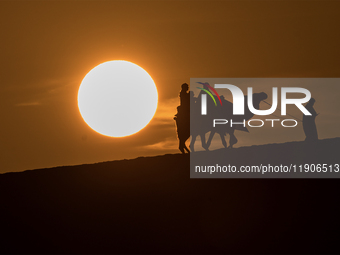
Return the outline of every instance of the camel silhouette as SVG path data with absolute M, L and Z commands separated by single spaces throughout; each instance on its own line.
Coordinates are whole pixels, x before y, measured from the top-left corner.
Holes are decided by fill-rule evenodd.
M 223 147 L 227 148 L 227 143 L 224 136 L 228 133 L 230 137 L 229 142 L 229 148 L 232 148 L 238 141 L 234 133 L 237 130 L 249 132 L 247 128 L 242 125 L 233 125 L 232 127 L 229 125 L 217 125 L 213 128 L 213 119 L 219 118 L 232 119 L 234 123 L 236 122 L 240 122 L 251 119 L 254 115 L 249 109 L 247 103 L 247 95 L 244 99 L 245 104 L 244 107 L 245 110 L 244 115 L 233 116 L 233 104 L 222 96 L 221 97 L 222 104 L 215 106 L 212 99 L 209 97 L 207 104 L 209 109 L 206 115 L 201 115 L 201 102 L 200 95 L 196 98 L 191 98 L 190 103 L 190 115 L 188 111 L 184 113 L 178 112 L 175 118 L 179 143 L 179 149 L 182 153 L 189 152 L 189 150 L 185 144 L 185 143 L 191 136 L 190 149 L 193 153 L 194 149 L 194 145 L 198 136 L 200 135 L 202 146 L 205 150 L 209 150 L 213 137 L 217 132 L 220 136 Z M 259 109 L 260 101 L 267 99 L 267 94 L 263 92 L 253 94 L 253 105 L 255 109 Z M 205 136 L 210 131 L 210 135 L 206 143 Z

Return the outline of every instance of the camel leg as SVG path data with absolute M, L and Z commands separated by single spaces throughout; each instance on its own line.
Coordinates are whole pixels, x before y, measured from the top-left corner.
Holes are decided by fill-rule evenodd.
M 238 140 L 237 139 L 235 135 L 234 134 L 234 130 L 233 128 L 229 134 L 230 136 L 229 144 L 230 144 L 228 148 L 232 148 L 234 144 L 236 144 Z
M 222 143 L 225 148 L 227 148 L 227 145 L 224 134 L 223 133 L 219 133 Z
M 207 146 L 205 138 L 205 134 L 201 135 L 203 134 L 200 135 L 201 139 L 202 147 L 207 150 L 206 148 Z
M 179 148 L 183 155 L 184 153 L 185 155 L 185 151 L 188 153 L 190 153 L 190 151 L 187 147 L 185 143 L 187 141 L 183 139 L 180 140 Z
M 185 144 L 184 142 L 184 149 L 188 152 L 186 153 L 190 153 L 190 151 Z
M 192 135 L 192 138 L 190 144 L 190 149 L 193 153 L 194 151 L 194 146 L 196 139 L 197 136 L 196 135 Z
M 211 142 L 215 133 L 215 131 L 211 131 L 207 142 L 206 144 L 206 148 L 205 148 L 208 152 L 209 150 L 209 148 L 211 144 Z

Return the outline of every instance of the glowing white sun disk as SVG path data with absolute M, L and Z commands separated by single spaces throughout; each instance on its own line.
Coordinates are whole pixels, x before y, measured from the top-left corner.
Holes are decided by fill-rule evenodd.
M 102 63 L 91 70 L 84 78 L 79 88 L 78 95 L 78 105 L 80 113 L 85 122 L 94 130 L 100 134 L 112 137 L 122 137 L 131 135 L 143 129 L 150 121 L 153 117 L 157 108 L 158 100 L 158 95 L 156 86 L 152 78 L 144 69 L 137 65 L 127 61 L 117 60 Z

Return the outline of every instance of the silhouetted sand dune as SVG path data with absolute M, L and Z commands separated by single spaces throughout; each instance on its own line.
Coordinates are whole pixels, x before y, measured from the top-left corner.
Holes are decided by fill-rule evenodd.
M 1 226 L 0 253 L 339 253 L 338 232 L 340 210 L 338 205 L 339 189 L 339 179 L 189 179 L 189 155 L 175 154 L 85 165 L 60 167 L 5 174 L 0 175 Z M 297 142 L 239 148 L 232 151 L 220 150 L 211 153 L 229 153 L 234 160 L 254 160 L 265 159 L 272 162 L 279 161 L 285 157 L 295 157 L 295 161 L 308 160 L 326 161 L 338 159 L 339 138 L 321 140 L 315 155 L 307 155 L 307 151 L 316 151 L 311 149 L 301 150 L 305 143 Z M 284 155 L 275 157 L 277 150 L 284 151 Z

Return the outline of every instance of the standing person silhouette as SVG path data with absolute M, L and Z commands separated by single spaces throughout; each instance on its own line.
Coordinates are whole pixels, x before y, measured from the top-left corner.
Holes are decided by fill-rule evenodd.
M 181 89 L 179 97 L 180 97 L 180 105 L 184 107 L 182 108 L 186 108 L 185 109 L 189 107 L 190 103 L 190 96 L 188 91 L 189 89 L 189 85 L 186 83 L 185 83 L 181 85 Z
M 318 136 L 317 131 L 315 120 L 316 116 L 318 115 L 313 107 L 315 102 L 315 98 L 311 98 L 305 107 L 312 115 L 303 115 L 303 129 L 306 137 L 305 141 L 311 142 L 316 141 L 318 140 Z
M 192 93 L 191 94 L 188 92 L 189 88 L 189 84 L 185 83 L 181 85 L 181 90 L 179 95 L 180 99 L 180 106 L 177 107 L 177 113 L 174 118 L 176 122 L 178 139 L 179 139 L 179 149 L 184 155 L 186 151 L 188 153 L 190 152 L 185 143 L 186 141 L 190 136 L 190 97 Z

